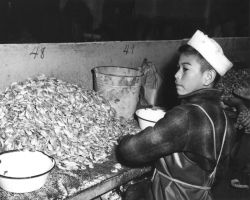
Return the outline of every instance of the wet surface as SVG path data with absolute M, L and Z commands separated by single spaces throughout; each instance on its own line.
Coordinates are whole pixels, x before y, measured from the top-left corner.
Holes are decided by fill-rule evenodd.
M 230 180 L 232 172 L 231 170 L 230 170 L 223 179 L 219 181 L 215 187 L 214 186 L 213 192 L 215 200 L 249 200 L 250 198 L 250 189 L 239 189 L 233 188 L 230 184 Z M 250 176 L 249 177 L 250 179 Z

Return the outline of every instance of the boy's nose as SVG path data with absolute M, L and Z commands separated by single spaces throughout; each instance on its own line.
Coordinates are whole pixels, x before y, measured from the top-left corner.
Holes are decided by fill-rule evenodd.
M 180 70 L 178 70 L 175 75 L 175 79 L 180 79 L 181 75 L 181 74 Z

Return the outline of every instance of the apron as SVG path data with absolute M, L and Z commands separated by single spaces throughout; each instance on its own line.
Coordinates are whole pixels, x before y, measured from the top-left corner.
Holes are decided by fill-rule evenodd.
M 222 154 L 223 148 L 225 141 L 227 129 L 227 118 L 225 113 L 223 110 L 226 121 L 224 133 L 220 151 L 218 157 L 216 151 L 216 145 L 215 128 L 214 124 L 212 120 L 208 114 L 201 106 L 194 104 L 191 105 L 198 107 L 208 118 L 212 126 L 213 133 L 214 155 L 216 159 L 216 164 L 213 170 L 210 174 L 200 168 L 197 164 L 192 161 L 182 152 L 178 153 L 174 153 L 170 155 L 161 158 L 157 161 L 155 170 L 152 179 L 152 189 L 154 200 L 209 200 L 213 199 L 210 191 L 211 187 L 214 182 L 216 171 Z

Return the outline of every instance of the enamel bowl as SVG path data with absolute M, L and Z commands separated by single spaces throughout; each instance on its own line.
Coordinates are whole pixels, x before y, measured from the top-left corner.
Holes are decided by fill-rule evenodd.
M 157 107 L 152 107 L 154 108 L 142 108 L 137 110 L 135 114 L 136 114 L 138 121 L 139 125 L 142 130 L 149 126 L 153 127 L 157 121 L 164 117 L 164 116 L 166 112 L 161 108 Z
M 7 151 L 0 154 L 0 187 L 5 190 L 11 192 L 18 193 L 22 193 L 31 192 L 40 189 L 45 183 L 49 174 L 55 165 L 55 160 L 51 157 L 42 152 L 38 151 L 30 152 L 32 151 Z

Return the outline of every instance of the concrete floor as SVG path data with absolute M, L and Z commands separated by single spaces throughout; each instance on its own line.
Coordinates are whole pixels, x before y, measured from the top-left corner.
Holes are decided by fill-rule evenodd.
M 217 185 L 214 186 L 213 192 L 215 200 L 250 200 L 250 189 L 236 189 L 230 186 L 230 183 L 231 171 L 229 171 L 224 178 L 224 179 L 219 181 Z M 250 182 L 250 176 L 247 177 L 249 177 L 248 179 Z
M 230 186 L 230 181 L 231 173 L 233 173 L 229 170 L 221 180 L 219 180 L 215 186 L 212 191 L 215 200 L 250 200 L 250 189 L 236 189 Z M 139 184 L 140 185 L 134 185 L 128 188 L 126 194 L 122 200 L 145 200 L 145 199 L 144 195 L 148 192 L 145 192 L 149 189 L 143 183 L 143 186 Z M 250 185 L 250 174 L 248 177 L 249 183 Z
M 250 165 L 249 167 L 250 161 L 250 155 L 249 151 L 250 145 L 250 135 L 245 133 L 239 143 L 239 148 L 234 158 L 231 163 L 231 167 L 225 175 L 225 176 L 222 180 L 218 181 L 218 184 L 214 187 L 213 191 L 215 198 L 215 200 L 250 200 L 250 189 L 236 189 L 230 186 L 230 178 L 232 177 L 236 177 L 240 179 L 246 183 L 242 183 L 244 184 L 248 184 L 250 188 Z M 233 168 L 238 170 L 242 172 L 241 173 L 237 173 L 234 169 L 234 174 L 233 172 Z M 246 172 L 244 174 L 243 172 L 245 168 Z M 248 169 L 249 170 L 246 170 L 246 166 L 248 166 Z

